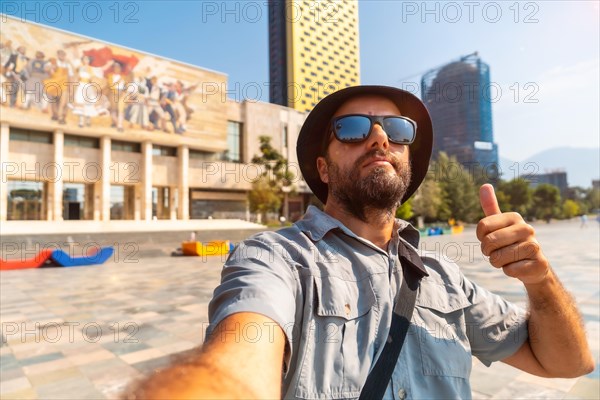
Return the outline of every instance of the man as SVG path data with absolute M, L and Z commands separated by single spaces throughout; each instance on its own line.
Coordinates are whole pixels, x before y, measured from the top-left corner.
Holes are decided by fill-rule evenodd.
M 537 244 L 533 230 L 517 213 L 500 213 L 491 185 L 484 185 L 479 196 L 486 216 L 476 227 L 484 255 L 488 255 L 493 266 L 524 283 L 530 302 L 529 314 L 464 278 L 457 266 L 434 254 L 421 254 L 424 267 L 399 261 L 398 254 L 406 249 L 413 252 L 418 246 L 418 232 L 404 221 L 393 219 L 396 207 L 411 196 L 425 177 L 432 148 L 431 120 L 423 104 L 415 96 L 393 87 L 361 86 L 342 89 L 322 100 L 308 116 L 299 135 L 297 150 L 302 174 L 314 193 L 325 203 L 324 213 L 311 206 L 303 219 L 290 228 L 258 234 L 240 244 L 227 260 L 209 308 L 211 334 L 200 354 L 151 378 L 136 394 L 141 398 L 286 398 L 327 399 L 358 398 L 368 375 L 385 346 L 404 267 L 422 274 L 410 329 L 385 394 L 385 398 L 470 398 L 469 378 L 472 354 L 487 364 L 498 360 L 533 374 L 546 377 L 574 377 L 590 372 L 594 367 L 580 317 L 572 300 L 559 282 Z

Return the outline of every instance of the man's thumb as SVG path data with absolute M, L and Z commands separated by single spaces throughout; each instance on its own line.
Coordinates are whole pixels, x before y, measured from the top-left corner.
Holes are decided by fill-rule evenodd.
M 494 190 L 493 186 L 490 184 L 485 184 L 481 186 L 479 193 L 480 203 L 482 208 L 486 216 L 494 215 L 501 213 L 496 196 Z

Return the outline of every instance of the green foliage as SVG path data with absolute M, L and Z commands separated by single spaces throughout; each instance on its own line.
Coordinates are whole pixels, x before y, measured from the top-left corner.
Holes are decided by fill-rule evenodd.
M 261 155 L 252 157 L 252 163 L 263 166 L 262 176 L 268 177 L 270 181 L 275 181 L 277 187 L 290 186 L 295 178 L 294 174 L 288 169 L 288 161 L 280 152 L 271 146 L 271 137 L 267 136 L 259 136 Z
M 252 183 L 252 188 L 248 195 L 250 206 L 250 212 L 257 212 L 263 215 L 263 223 L 266 222 L 266 214 L 269 212 L 275 212 L 280 209 L 282 202 L 281 198 L 274 189 L 269 181 L 266 177 L 261 177 Z
M 411 198 L 405 202 L 396 210 L 396 215 L 395 213 L 396 218 L 399 218 L 405 220 L 409 220 L 414 214 L 412 208 L 412 204 L 413 200 L 411 196 Z
M 479 205 L 478 191 L 471 176 L 454 157 L 448 157 L 444 152 L 440 152 L 438 158 L 433 167 L 439 183 L 442 193 L 443 203 L 438 214 L 438 218 L 442 220 L 448 220 L 452 218 L 458 221 L 469 222 L 475 222 L 482 215 Z
M 533 208 L 536 218 L 544 219 L 549 222 L 551 218 L 560 216 L 560 205 L 561 201 L 559 189 L 555 186 L 548 184 L 540 184 L 533 193 Z
M 567 219 L 572 218 L 580 214 L 580 208 L 578 204 L 574 200 L 568 199 L 563 202 L 562 209 L 562 216 Z
M 251 212 L 259 212 L 263 217 L 263 223 L 266 223 L 266 216 L 268 212 L 278 212 L 281 208 L 285 194 L 282 188 L 291 186 L 295 176 L 288 168 L 288 160 L 271 145 L 269 136 L 259 136 L 261 156 L 255 155 L 252 159 L 252 163 L 262 166 L 263 170 L 260 177 L 252 183 L 252 188 L 248 195 L 248 198 Z
M 523 216 L 527 215 L 528 209 L 530 208 L 532 201 L 532 191 L 529 185 L 529 182 L 522 178 L 518 178 L 507 182 L 501 182 L 497 190 L 505 195 L 504 199 L 508 204 L 504 205 L 500 204 L 500 209 L 503 211 L 514 211 L 519 213 Z
M 598 212 L 599 209 L 600 211 L 600 189 L 596 188 L 591 188 L 585 197 L 585 201 L 589 210 L 592 212 Z
M 440 185 L 434 180 L 434 175 L 428 173 L 425 179 L 412 198 L 411 196 L 412 204 L 412 208 L 415 214 L 419 216 L 423 216 L 426 220 L 431 221 L 435 220 L 438 215 L 441 208 L 444 204 L 444 200 L 442 197 L 442 191 Z
M 502 212 L 503 212 L 511 210 L 510 197 L 501 190 L 500 189 L 496 189 L 495 193 L 497 198 L 499 207 Z
M 579 214 L 585 214 L 589 213 L 592 208 L 590 203 L 586 200 L 591 191 L 595 189 L 586 189 L 578 186 L 566 188 L 565 196 L 565 200 L 572 200 L 576 203 L 579 208 Z

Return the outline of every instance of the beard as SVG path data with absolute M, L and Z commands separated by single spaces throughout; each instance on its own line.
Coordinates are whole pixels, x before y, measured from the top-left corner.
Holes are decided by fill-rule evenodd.
M 351 214 L 362 221 L 367 222 L 367 214 L 373 212 L 380 213 L 384 212 L 393 215 L 397 207 L 401 204 L 401 200 L 406 192 L 411 180 L 411 172 L 410 163 L 403 163 L 394 155 L 388 151 L 377 149 L 369 152 L 357 159 L 352 168 L 342 171 L 337 164 L 330 159 L 328 154 L 325 158 L 327 163 L 329 176 L 329 193 Z M 367 160 L 376 156 L 387 158 L 396 173 L 391 173 L 387 167 L 376 167 L 371 169 L 365 177 L 360 176 L 361 167 Z

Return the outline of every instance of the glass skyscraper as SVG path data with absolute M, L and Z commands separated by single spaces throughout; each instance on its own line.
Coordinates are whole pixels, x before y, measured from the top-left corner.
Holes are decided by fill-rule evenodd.
M 487 176 L 491 178 L 497 177 L 498 165 L 498 148 L 493 139 L 492 116 L 491 104 L 492 100 L 492 86 L 490 80 L 490 67 L 475 53 L 438 68 L 428 71 L 421 79 L 422 98 L 430 113 L 433 121 L 434 137 L 433 158 L 437 157 L 439 151 L 444 151 L 450 156 L 455 156 L 457 160 L 469 170 L 478 166 L 485 169 Z

